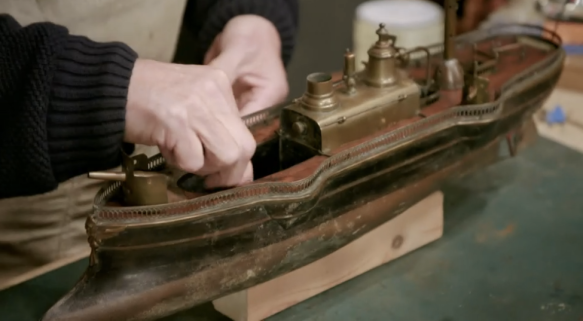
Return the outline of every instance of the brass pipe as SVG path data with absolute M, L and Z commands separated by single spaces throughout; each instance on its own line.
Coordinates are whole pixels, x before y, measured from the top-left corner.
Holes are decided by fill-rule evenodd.
M 355 55 L 348 49 L 346 49 L 344 57 L 344 67 L 343 72 L 345 76 L 353 76 L 355 72 Z
M 431 81 L 432 74 L 431 73 L 431 54 L 429 50 L 425 47 L 416 47 L 406 52 L 405 55 L 409 55 L 413 53 L 418 51 L 422 51 L 425 52 L 426 56 L 426 75 L 425 86 L 429 86 Z
M 110 181 L 125 181 L 127 177 L 125 173 L 107 172 L 92 172 L 88 173 L 88 178 L 92 179 L 96 179 Z
M 355 71 L 355 55 L 347 48 L 344 56 L 344 60 L 343 79 L 345 86 L 345 92 L 350 95 L 356 92 L 355 88 L 356 82 L 354 77 Z

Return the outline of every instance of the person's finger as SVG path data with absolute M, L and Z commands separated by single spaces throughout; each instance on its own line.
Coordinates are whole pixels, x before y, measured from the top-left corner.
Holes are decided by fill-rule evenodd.
M 245 184 L 253 181 L 253 167 L 250 161 L 243 165 L 244 169 L 242 172 L 240 167 L 238 168 L 233 168 L 210 175 L 206 177 L 205 182 L 205 187 L 208 189 L 214 189 L 219 187 L 230 186 L 237 186 Z
M 224 69 L 213 66 L 212 72 L 205 87 L 205 94 L 200 96 L 210 99 L 204 102 L 209 104 L 210 109 L 215 113 L 221 110 L 232 110 L 230 111 L 238 110 L 232 87 L 232 80 L 228 77 L 231 77 Z M 226 109 L 219 107 L 230 107 Z
M 229 83 L 222 71 L 217 70 L 216 80 L 212 83 L 205 85 L 205 95 L 200 96 L 200 104 L 208 107 L 202 108 L 200 113 L 193 116 L 192 123 L 205 124 L 191 128 L 196 132 L 204 147 L 206 157 L 215 157 L 214 161 L 219 162 L 218 167 L 225 166 L 234 164 L 240 157 L 241 144 L 238 143 L 242 139 L 249 139 L 247 135 L 248 130 L 238 115 L 238 109 Z
M 221 180 L 226 183 L 237 184 L 237 178 L 229 178 L 240 176 L 245 169 L 245 165 L 253 156 L 256 146 L 255 140 L 239 115 L 235 100 L 230 85 L 223 72 L 217 70 L 217 74 L 212 77 L 214 81 L 204 85 L 205 94 L 199 96 L 201 106 L 206 106 L 206 108 L 201 108 L 199 113 L 193 116 L 192 122 L 200 125 L 191 127 L 197 134 L 204 148 L 205 158 L 205 167 L 198 172 L 206 174 L 212 174 L 232 168 L 226 178 Z
M 254 153 L 256 148 L 256 143 L 253 136 L 240 117 L 236 114 L 229 117 L 221 117 L 220 121 L 212 122 L 218 125 L 200 128 L 198 131 L 199 136 L 205 147 L 205 174 L 209 174 L 212 172 L 223 172 L 221 181 L 227 184 L 238 184 L 238 178 L 245 169 L 245 164 L 250 160 Z
M 194 132 L 189 131 L 177 141 L 176 146 L 170 151 L 171 157 L 175 165 L 187 172 L 195 174 L 204 167 L 204 154 L 203 147 L 200 141 Z
M 276 105 L 284 101 L 287 96 L 287 86 L 271 86 L 269 87 L 258 87 L 254 88 L 242 95 L 239 104 L 239 112 L 242 117 Z
M 253 136 L 240 117 L 236 114 L 232 114 L 221 117 L 217 117 L 216 126 L 210 126 L 201 128 L 198 132 L 201 140 L 205 146 L 205 163 L 212 164 L 219 170 L 211 175 L 210 181 L 212 187 L 226 186 L 236 186 L 245 174 L 246 168 L 256 149 L 256 143 Z

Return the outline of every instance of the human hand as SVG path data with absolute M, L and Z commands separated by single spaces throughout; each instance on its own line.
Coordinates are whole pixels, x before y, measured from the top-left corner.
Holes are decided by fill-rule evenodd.
M 208 188 L 235 186 L 253 180 L 253 174 L 250 160 L 256 148 L 256 144 L 252 135 L 240 117 L 228 77 L 223 71 L 211 66 L 169 64 L 148 60 L 138 59 L 135 64 L 130 81 L 126 111 L 125 140 L 128 142 L 147 145 L 157 145 L 167 161 L 188 172 L 206 177 L 205 183 Z
M 285 70 L 281 56 L 281 42 L 278 31 L 272 23 L 263 17 L 252 15 L 241 15 L 230 20 L 221 33 L 215 39 L 205 57 L 205 63 L 225 71 L 231 81 L 238 108 L 242 116 L 250 114 L 282 102 L 287 96 L 289 89 Z

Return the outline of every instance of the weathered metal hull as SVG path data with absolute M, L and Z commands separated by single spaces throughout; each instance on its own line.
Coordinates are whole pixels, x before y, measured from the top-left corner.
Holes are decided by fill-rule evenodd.
M 329 254 L 395 217 L 442 186 L 448 180 L 482 168 L 500 160 L 500 143 L 509 144 L 512 153 L 529 139 L 533 129 L 531 117 L 551 92 L 561 72 L 564 54 L 559 47 L 541 61 L 526 75 L 519 74 L 502 89 L 497 100 L 487 104 L 453 107 L 427 117 L 331 156 L 321 163 L 314 172 L 298 181 L 265 182 L 209 195 L 191 200 L 145 208 L 105 208 L 107 199 L 118 185 L 112 184 L 97 197 L 95 213 L 88 220 L 89 241 L 93 249 L 91 264 L 75 288 L 47 312 L 43 320 L 152 320 L 261 283 L 308 264 Z

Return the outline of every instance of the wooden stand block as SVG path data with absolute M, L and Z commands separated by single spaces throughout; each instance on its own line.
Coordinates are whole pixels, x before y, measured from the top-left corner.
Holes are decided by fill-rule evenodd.
M 235 293 L 213 301 L 216 310 L 236 321 L 256 321 L 264 319 L 333 287 L 440 238 L 443 232 L 443 196 L 442 192 L 436 192 L 397 217 L 333 253 L 313 263 L 269 281 L 240 292 Z

